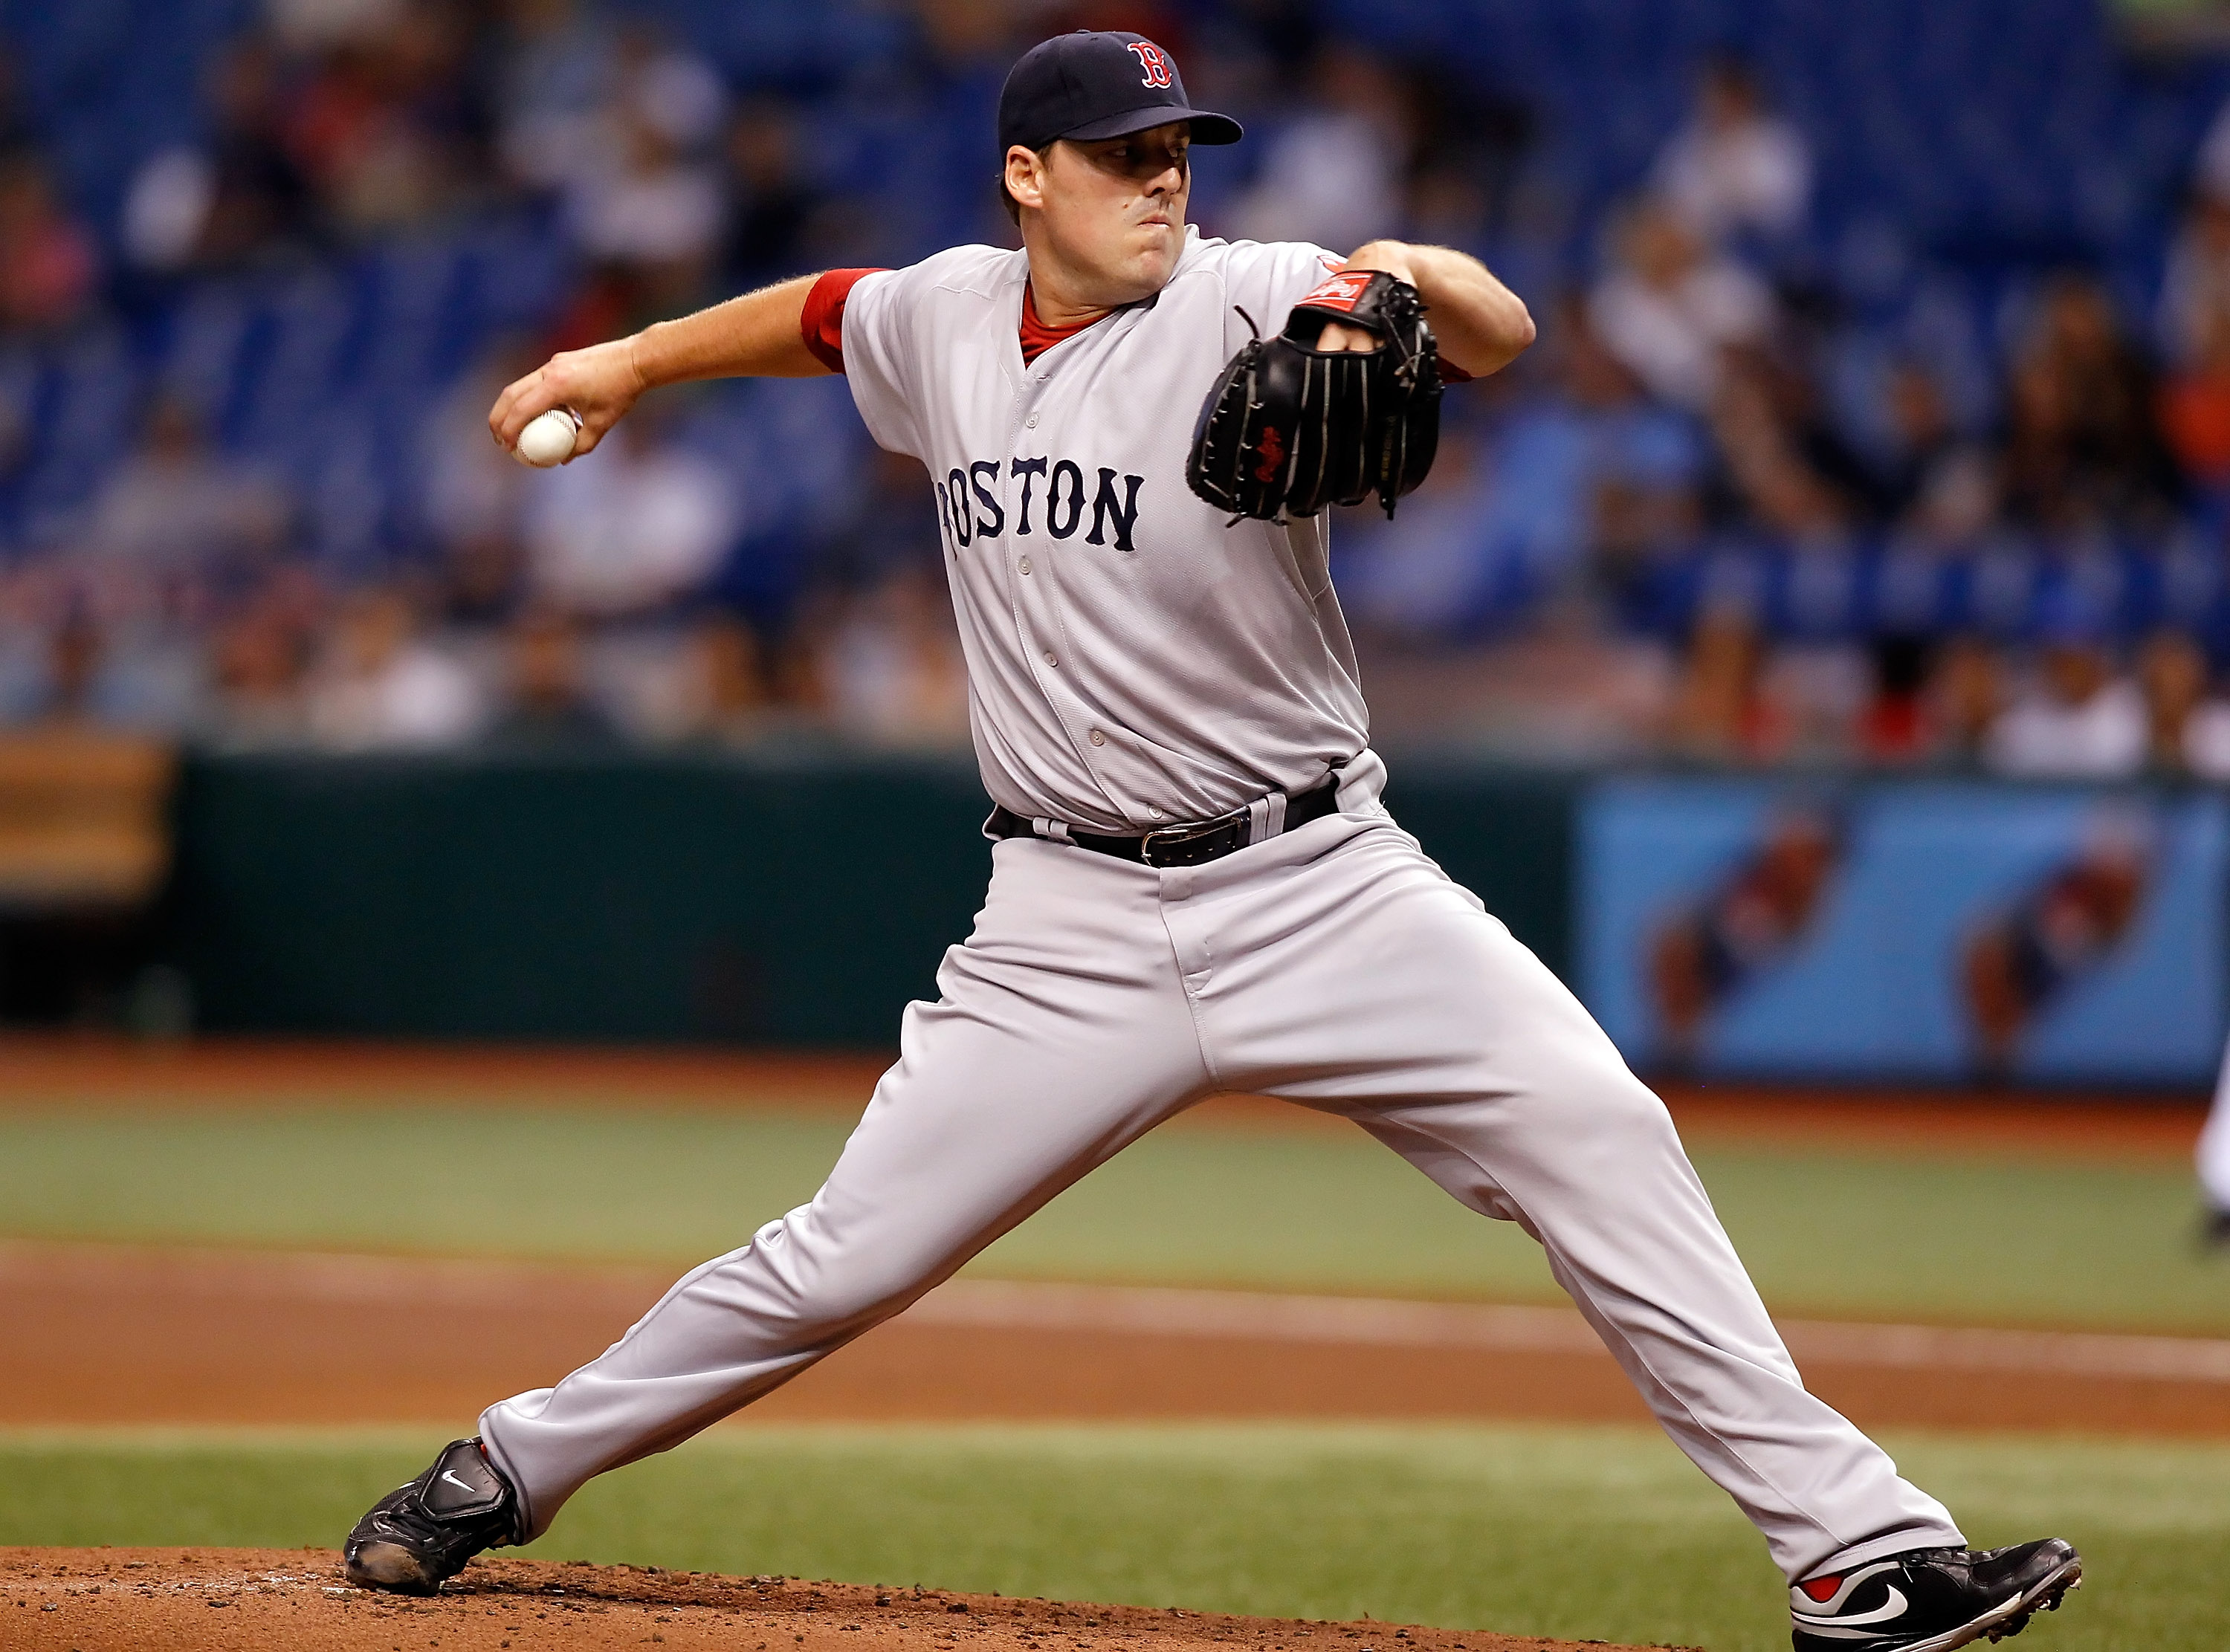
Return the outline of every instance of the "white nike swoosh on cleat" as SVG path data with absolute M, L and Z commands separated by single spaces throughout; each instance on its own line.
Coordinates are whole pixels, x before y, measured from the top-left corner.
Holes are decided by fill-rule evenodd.
M 1894 1585 L 1887 1585 L 1888 1603 L 1869 1613 L 1847 1616 L 1826 1616 L 1792 1611 L 1792 1617 L 1800 1627 L 1816 1631 L 1833 1628 L 1853 1629 L 1889 1622 L 1904 1614 L 1907 1609 L 1907 1600 Z
M 444 1470 L 441 1475 L 441 1479 L 448 1481 L 470 1495 L 480 1495 L 476 1489 L 456 1475 L 454 1471 Z

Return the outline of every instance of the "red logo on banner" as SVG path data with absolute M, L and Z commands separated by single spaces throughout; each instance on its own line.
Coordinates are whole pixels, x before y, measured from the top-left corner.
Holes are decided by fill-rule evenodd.
M 1144 71 L 1141 85 L 1154 88 L 1169 88 L 1172 84 L 1172 68 L 1165 54 L 1157 46 L 1144 41 L 1128 42 L 1129 49 L 1138 55 Z

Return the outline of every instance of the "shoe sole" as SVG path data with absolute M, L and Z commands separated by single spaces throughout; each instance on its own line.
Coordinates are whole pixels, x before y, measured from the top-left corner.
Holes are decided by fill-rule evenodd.
M 401 1545 L 372 1540 L 346 1558 L 343 1570 L 347 1581 L 360 1587 L 413 1595 L 432 1595 L 439 1592 L 442 1579 L 429 1576 L 419 1557 Z
M 1898 1652 L 1951 1652 L 1987 1636 L 1993 1643 L 2021 1632 L 2033 1611 L 2056 1610 L 2066 1593 L 2080 1586 L 2082 1569 L 2080 1557 L 2072 1557 L 2064 1565 L 2023 1594 L 1948 1634 L 1905 1646 Z

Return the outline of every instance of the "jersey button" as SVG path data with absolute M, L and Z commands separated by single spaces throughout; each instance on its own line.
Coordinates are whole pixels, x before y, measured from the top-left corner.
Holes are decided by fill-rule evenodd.
M 1163 812 L 1157 807 L 1150 807 L 1147 812 L 1150 817 L 1154 820 L 1159 820 L 1164 818 Z
M 1053 651 L 1046 651 L 1043 655 L 1044 659 L 1048 666 L 1057 668 L 1060 663 L 1057 656 Z
M 1090 742 L 1096 747 L 1104 746 L 1105 742 L 1105 736 L 1102 731 L 1095 729 L 1090 731 L 1089 737 Z
M 1025 427 L 1036 428 L 1040 421 L 1040 415 L 1034 412 L 1025 419 Z
M 1029 558 L 1026 556 L 1020 559 L 1018 565 L 1020 573 L 1027 576 L 1032 573 L 1032 564 Z

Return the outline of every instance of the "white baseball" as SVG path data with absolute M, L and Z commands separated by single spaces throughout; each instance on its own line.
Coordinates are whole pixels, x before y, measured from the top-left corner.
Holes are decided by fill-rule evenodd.
M 580 426 L 579 418 L 570 408 L 558 408 L 546 410 L 529 422 L 521 432 L 515 447 L 518 456 L 526 463 L 539 468 L 558 465 L 573 454 Z

